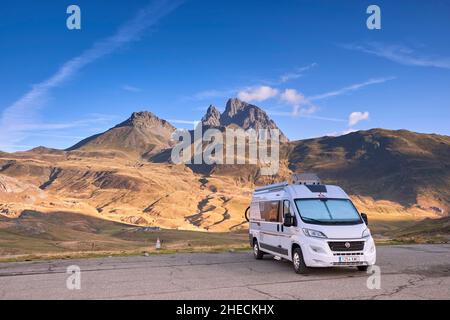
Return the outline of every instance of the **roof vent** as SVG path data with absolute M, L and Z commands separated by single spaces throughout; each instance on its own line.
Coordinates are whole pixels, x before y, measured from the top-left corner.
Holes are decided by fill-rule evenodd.
M 298 173 L 292 175 L 293 184 L 313 185 L 319 185 L 321 184 L 321 180 L 320 179 L 316 174 L 312 173 Z

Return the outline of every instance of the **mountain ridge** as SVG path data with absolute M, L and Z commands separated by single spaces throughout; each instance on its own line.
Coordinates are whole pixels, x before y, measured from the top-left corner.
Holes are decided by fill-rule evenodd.
M 378 128 L 358 131 L 339 136 L 330 136 L 282 142 L 280 146 L 280 170 L 276 176 L 262 176 L 259 165 L 217 165 L 199 168 L 192 165 L 175 165 L 170 162 L 171 134 L 175 127 L 150 112 L 133 112 L 130 117 L 105 132 L 84 139 L 72 147 L 65 150 L 58 150 L 40 146 L 26 152 L 0 153 L 0 174 L 17 179 L 18 183 L 30 184 L 43 191 L 45 196 L 40 201 L 41 194 L 36 192 L 29 199 L 27 194 L 16 195 L 10 194 L 4 199 L 28 199 L 3 208 L 11 215 L 23 208 L 36 210 L 54 208 L 62 210 L 80 210 L 109 219 L 131 222 L 146 225 L 161 225 L 169 227 L 210 228 L 217 230 L 228 230 L 240 224 L 241 209 L 247 205 L 253 186 L 289 180 L 291 174 L 298 172 L 316 172 L 325 183 L 341 185 L 352 197 L 357 205 L 367 211 L 421 217 L 425 214 L 436 216 L 447 216 L 450 208 L 450 137 L 445 135 L 416 133 L 408 130 L 391 130 Z M 273 120 L 255 114 L 260 112 L 250 104 L 230 99 L 224 112 L 220 113 L 216 106 L 210 105 L 202 120 L 202 125 L 224 129 L 226 125 L 247 126 L 270 125 Z M 174 175 L 180 178 L 166 179 Z M 30 206 L 28 202 L 40 204 Z

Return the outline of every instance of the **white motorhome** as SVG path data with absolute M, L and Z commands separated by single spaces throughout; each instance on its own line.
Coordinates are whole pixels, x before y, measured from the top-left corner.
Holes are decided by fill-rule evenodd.
M 347 194 L 338 186 L 321 184 L 319 178 L 314 174 L 294 174 L 292 185 L 286 182 L 258 188 L 254 191 L 251 204 L 246 213 L 249 223 L 249 238 L 255 259 L 262 259 L 264 254 L 271 254 L 278 258 L 283 258 L 293 262 L 295 272 L 304 273 L 311 267 L 355 266 L 361 271 L 366 271 L 368 267 L 376 263 L 376 249 L 368 226 L 367 215 L 358 211 Z

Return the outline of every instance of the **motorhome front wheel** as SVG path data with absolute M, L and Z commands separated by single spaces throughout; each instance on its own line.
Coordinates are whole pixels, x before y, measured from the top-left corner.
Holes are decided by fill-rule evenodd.
M 300 248 L 295 248 L 293 252 L 293 264 L 295 272 L 299 274 L 305 274 L 307 271 L 307 267 L 304 262 L 303 256 Z

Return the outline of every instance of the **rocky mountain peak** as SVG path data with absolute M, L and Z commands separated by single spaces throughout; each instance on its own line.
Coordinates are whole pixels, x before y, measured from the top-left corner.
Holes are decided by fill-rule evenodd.
M 229 118 L 233 117 L 238 113 L 243 110 L 247 107 L 249 106 L 249 104 L 236 98 L 230 98 L 227 102 L 225 111 L 224 112 Z
M 175 130 L 175 128 L 170 123 L 165 120 L 158 117 L 151 112 L 147 111 L 141 111 L 137 112 L 133 112 L 129 118 L 123 122 L 117 125 L 116 127 L 122 127 L 129 126 L 141 128 L 160 127 L 168 128 Z
M 268 116 L 266 112 L 257 106 L 248 103 L 240 100 L 237 98 L 232 98 L 227 101 L 225 110 L 222 114 L 220 120 L 220 124 L 223 126 L 227 126 L 233 124 L 237 125 L 245 130 L 250 129 L 258 130 L 261 129 L 276 129 L 280 130 L 280 141 L 285 142 L 289 141 L 285 135 L 281 131 L 272 119 Z
M 143 155 L 169 146 L 171 142 L 171 135 L 177 129 L 167 121 L 158 117 L 153 113 L 147 111 L 133 112 L 129 118 L 110 129 L 102 133 L 94 135 L 83 140 L 66 150 L 70 151 L 79 149 L 88 150 L 114 150 L 125 151 L 128 153 Z
M 220 111 L 213 105 L 210 105 L 207 110 L 206 114 L 204 116 L 201 120 L 202 124 L 208 126 L 216 126 L 216 127 L 221 125 L 220 119 L 221 117 Z

